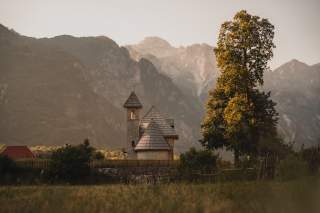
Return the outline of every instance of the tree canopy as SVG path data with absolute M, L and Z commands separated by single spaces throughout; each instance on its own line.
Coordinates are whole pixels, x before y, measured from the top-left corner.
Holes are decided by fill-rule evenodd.
M 244 10 L 237 13 L 234 17 L 232 21 L 228 21 L 222 24 L 218 39 L 217 46 L 214 50 L 216 56 L 217 64 L 221 72 L 215 89 L 209 92 L 209 98 L 206 106 L 207 112 L 202 124 L 202 132 L 203 138 L 201 142 L 204 146 L 210 149 L 214 149 L 224 147 L 235 152 L 235 158 L 242 154 L 254 155 L 258 153 L 260 139 L 269 135 L 277 135 L 276 127 L 278 119 L 278 115 L 274 107 L 276 105 L 270 98 L 270 92 L 260 91 L 259 87 L 263 86 L 263 72 L 269 69 L 268 62 L 273 56 L 273 49 L 275 46 L 273 42 L 274 34 L 274 26 L 266 19 L 251 15 Z

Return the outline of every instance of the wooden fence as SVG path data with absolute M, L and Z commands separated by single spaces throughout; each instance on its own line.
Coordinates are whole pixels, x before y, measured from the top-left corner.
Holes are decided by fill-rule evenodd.
M 90 167 L 93 168 L 115 168 L 134 167 L 172 167 L 174 168 L 178 166 L 179 162 L 178 160 L 98 160 L 94 161 L 90 161 Z M 27 168 L 42 169 L 46 169 L 49 167 L 50 161 L 49 159 L 33 159 L 29 160 L 17 160 L 16 162 L 19 167 Z
M 90 167 L 93 168 L 103 168 L 110 167 L 108 168 L 128 167 L 177 167 L 179 163 L 179 161 L 177 160 L 101 160 L 99 161 L 94 161 L 90 162 Z
M 47 169 L 49 166 L 50 160 L 46 159 L 27 159 L 23 160 L 16 160 L 17 165 L 20 167 L 24 168 L 41 169 Z
M 124 181 L 123 177 L 130 182 L 134 182 L 139 180 L 144 181 L 149 178 L 153 179 L 157 178 L 160 180 L 167 179 L 167 182 L 182 181 L 186 180 L 190 181 L 203 182 L 231 181 L 236 180 L 255 180 L 257 177 L 257 170 L 252 168 L 242 169 L 221 169 L 203 172 L 203 171 L 194 170 L 186 174 L 180 174 L 177 169 L 179 162 L 178 160 L 171 161 L 161 160 L 99 160 L 90 162 L 90 167 L 96 169 L 103 174 L 107 174 L 113 177 L 120 178 L 119 180 Z M 17 165 L 22 168 L 41 169 L 47 169 L 50 163 L 49 159 L 30 159 L 28 160 L 20 160 L 16 161 Z M 133 181 L 129 178 L 135 179 Z

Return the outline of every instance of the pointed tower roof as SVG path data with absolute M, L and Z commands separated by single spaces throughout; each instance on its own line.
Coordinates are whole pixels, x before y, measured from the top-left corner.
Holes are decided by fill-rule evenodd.
M 123 107 L 128 108 L 142 108 L 142 105 L 134 91 L 132 91 L 130 95 L 124 104 Z
M 143 129 L 147 128 L 146 127 L 151 121 L 152 120 L 157 124 L 164 137 L 171 137 L 178 138 L 178 136 L 174 128 L 170 126 L 170 125 L 166 119 L 164 117 L 158 110 L 155 106 L 152 106 L 149 110 L 141 120 L 140 123 L 140 127 Z
M 153 120 L 152 119 L 145 131 L 135 148 L 136 151 L 143 150 L 169 150 L 171 149 L 169 145 L 164 138 L 160 129 L 156 122 Z

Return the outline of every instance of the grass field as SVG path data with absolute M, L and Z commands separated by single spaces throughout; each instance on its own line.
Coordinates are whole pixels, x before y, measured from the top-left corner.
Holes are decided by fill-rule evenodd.
M 311 180 L 304 180 L 304 181 L 282 182 L 240 182 L 208 184 L 192 184 L 126 185 L 73 186 L 0 186 L 0 212 L 176 212 L 234 212 L 247 213 L 251 212 L 294 213 L 298 213 L 302 212 L 313 213 L 320 212 L 320 198 L 319 181 Z

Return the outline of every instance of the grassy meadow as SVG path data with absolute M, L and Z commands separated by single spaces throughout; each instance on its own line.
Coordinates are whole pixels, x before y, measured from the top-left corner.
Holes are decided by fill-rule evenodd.
M 299 213 L 305 212 L 312 213 L 320 212 L 320 187 L 319 180 L 300 180 L 289 182 L 240 182 L 208 184 L 198 184 L 188 183 L 147 185 L 143 184 L 137 185 L 124 185 L 120 184 L 108 185 L 84 186 L 53 185 L 47 186 L 0 186 L 0 212 L 93 212 L 185 212 L 237 212 L 242 213 L 256 212 L 254 213 L 264 212 L 277 213 L 282 212 Z

